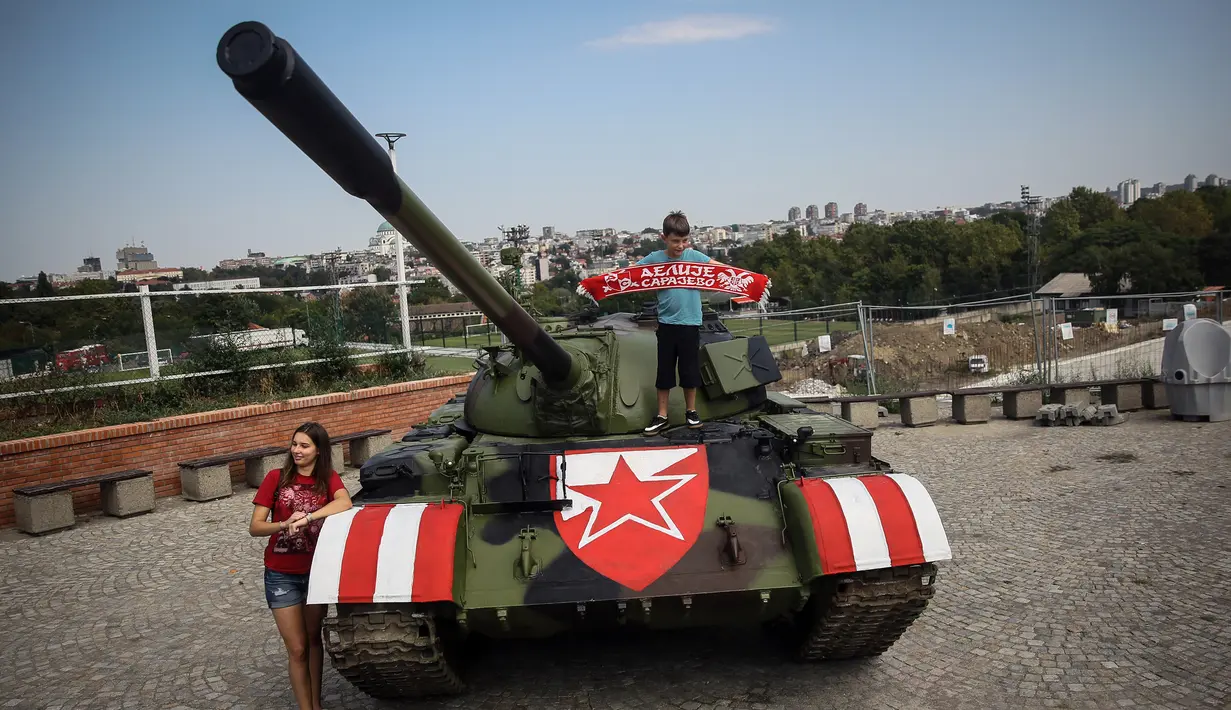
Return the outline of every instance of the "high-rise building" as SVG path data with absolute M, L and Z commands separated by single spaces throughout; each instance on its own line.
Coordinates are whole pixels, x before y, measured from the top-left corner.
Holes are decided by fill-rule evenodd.
M 806 219 L 811 220 L 819 219 L 820 215 L 820 208 L 815 204 L 810 205 L 806 207 L 805 215 Z
M 1184 183 L 1184 189 L 1188 191 L 1193 192 L 1197 189 L 1197 178 L 1195 174 L 1190 174 L 1186 176 Z
M 859 202 L 855 205 L 854 210 L 854 216 L 859 217 L 867 216 L 868 211 L 866 203 Z
M 1127 207 L 1131 205 L 1141 197 L 1141 192 L 1140 181 L 1137 179 L 1130 179 L 1121 182 L 1118 187 L 1119 197 L 1119 201 L 1122 206 Z
M 798 221 L 801 215 L 801 211 L 799 207 L 794 206 L 789 209 L 788 214 L 788 221 L 793 222 Z
M 142 270 L 157 269 L 158 265 L 153 256 L 144 246 L 128 246 L 116 251 L 117 271 Z
M 825 205 L 825 218 L 830 219 L 836 219 L 838 216 L 838 206 L 836 202 L 830 202 Z
M 92 273 L 101 272 L 101 258 L 97 257 L 88 257 L 83 260 L 83 265 L 77 268 L 77 273 Z

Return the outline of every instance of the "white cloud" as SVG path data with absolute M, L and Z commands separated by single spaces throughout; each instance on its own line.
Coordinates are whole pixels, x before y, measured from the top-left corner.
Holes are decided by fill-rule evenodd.
M 768 21 L 752 17 L 739 15 L 689 15 L 666 21 L 651 22 L 629 27 L 614 35 L 588 42 L 590 46 L 608 48 L 637 45 L 658 45 L 685 44 L 737 39 L 769 32 L 774 28 Z

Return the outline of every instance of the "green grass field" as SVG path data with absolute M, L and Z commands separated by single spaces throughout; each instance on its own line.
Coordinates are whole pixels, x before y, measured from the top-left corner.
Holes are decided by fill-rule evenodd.
M 434 370 L 443 374 L 469 374 L 474 372 L 473 362 L 475 358 L 461 357 L 431 356 L 426 356 L 427 365 Z

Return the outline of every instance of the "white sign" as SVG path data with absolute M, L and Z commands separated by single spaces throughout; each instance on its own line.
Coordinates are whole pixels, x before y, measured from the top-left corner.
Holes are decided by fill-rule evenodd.
M 831 336 L 827 334 L 817 336 L 818 352 L 828 352 L 832 349 L 831 340 Z
M 1176 328 L 1178 324 L 1178 319 L 1174 318 L 1164 318 L 1163 321 L 1163 331 L 1169 331 Z
M 951 317 L 947 317 L 944 321 L 942 335 L 955 335 L 956 329 L 955 322 L 955 318 Z
M 1063 341 L 1073 339 L 1073 332 L 1072 325 L 1070 322 L 1066 322 L 1059 325 Z
M 1183 309 L 1184 318 L 1186 321 L 1194 319 L 1197 315 L 1196 305 L 1191 303 L 1187 304 L 1184 304 Z
M 1116 325 L 1118 321 L 1118 313 L 1116 308 L 1108 308 L 1106 312 L 1106 323 L 1109 325 Z

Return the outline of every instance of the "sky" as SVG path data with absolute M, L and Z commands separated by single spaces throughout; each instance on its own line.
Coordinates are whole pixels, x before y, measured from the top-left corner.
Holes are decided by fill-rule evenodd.
M 1189 173 L 1231 176 L 1231 73 L 1225 72 L 1231 13 L 1228 0 L 948 1 L 625 0 L 618 2 L 455 0 L 445 3 L 390 1 L 204 2 L 8 0 L 0 33 L 0 281 L 46 272 L 71 272 L 90 254 L 114 270 L 116 249 L 144 242 L 161 266 L 211 267 L 250 249 L 275 256 L 364 247 L 382 219 L 368 204 L 345 193 L 234 91 L 214 59 L 218 40 L 233 23 L 257 19 L 288 40 L 370 132 L 406 132 L 397 146 L 399 175 L 458 237 L 472 241 L 498 235 L 500 224 L 562 229 L 659 227 L 665 213 L 679 208 L 699 225 L 785 219 L 789 207 L 836 202 L 844 213 L 862 200 L 872 209 L 922 209 L 1016 199 L 1023 183 L 1042 196 L 1063 194 L 1076 184 L 1103 189 L 1128 178 L 1177 183 Z

